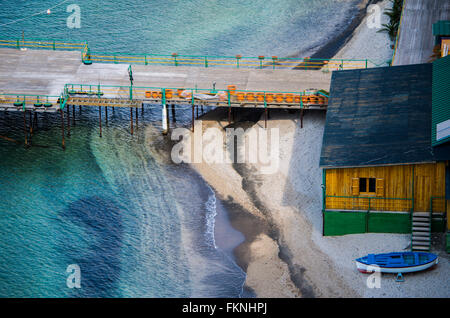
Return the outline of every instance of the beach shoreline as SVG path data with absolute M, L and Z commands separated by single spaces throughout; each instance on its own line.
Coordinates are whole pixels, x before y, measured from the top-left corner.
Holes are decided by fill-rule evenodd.
M 314 52 L 309 57 L 314 59 L 331 59 L 350 41 L 353 36 L 356 29 L 360 26 L 367 15 L 367 10 L 370 5 L 377 4 L 384 0 L 361 0 L 359 4 L 357 5 L 358 11 L 355 15 L 349 15 L 347 21 L 350 20 L 350 22 L 341 30 L 322 45 L 321 46 L 311 47 L 305 51 L 310 51 Z M 288 57 L 302 58 L 305 57 L 303 53 L 301 52 Z
M 328 280 L 321 279 L 320 273 L 316 272 L 313 279 L 305 277 L 305 272 L 311 270 L 314 265 L 306 268 L 293 261 L 294 255 L 289 245 L 282 242 L 280 226 L 273 220 L 267 220 L 271 215 L 264 199 L 260 199 L 254 185 L 259 181 L 250 180 L 255 174 L 251 172 L 252 167 L 240 164 L 213 166 L 203 163 L 190 165 L 214 190 L 218 199 L 222 202 L 229 217 L 231 225 L 245 236 L 245 240 L 234 249 L 235 262 L 248 274 L 243 288 L 258 297 L 354 297 L 358 294 L 340 278 Z M 359 27 L 364 23 L 367 7 L 381 0 L 362 0 L 359 5 L 359 12 L 342 32 L 316 51 L 311 57 L 331 58 L 345 48 L 345 44 L 350 42 Z M 237 119 L 236 125 L 228 125 L 226 112 L 221 109 L 216 109 L 200 117 L 199 120 L 206 120 L 207 124 L 203 128 L 213 127 L 220 128 L 228 127 L 235 128 L 240 127 L 245 129 L 252 126 L 262 125 L 260 121 L 263 112 L 254 110 Z M 322 265 L 329 273 L 323 277 L 339 277 L 328 258 Z M 302 220 L 302 225 L 307 233 L 311 232 L 310 225 L 307 220 Z M 310 236 L 301 238 L 308 241 L 307 248 L 312 248 L 314 244 Z M 319 249 L 313 248 L 318 255 L 311 256 L 326 259 L 326 255 L 322 255 Z M 266 278 L 267 273 L 272 273 L 271 279 Z M 226 185 L 219 180 L 229 180 Z M 339 286 L 339 291 L 333 290 L 335 286 Z M 291 130 L 298 129 L 293 126 Z M 234 186 L 229 187 L 230 183 Z
M 394 250 L 404 250 L 408 244 L 410 235 L 396 234 L 358 234 L 339 237 L 322 237 L 322 202 L 321 187 L 322 177 L 319 162 L 321 143 L 325 121 L 325 114 L 312 111 L 305 114 L 304 127 L 300 128 L 299 112 L 284 110 L 271 110 L 267 128 L 277 128 L 280 132 L 280 171 L 273 175 L 261 175 L 261 166 L 257 164 L 220 164 L 196 163 L 190 164 L 215 191 L 218 199 L 222 201 L 230 218 L 231 225 L 245 236 L 245 241 L 234 249 L 237 264 L 248 274 L 244 287 L 259 297 L 423 297 L 431 286 L 437 286 L 435 296 L 448 296 L 444 284 L 439 285 L 445 278 L 445 270 L 450 264 L 448 258 L 443 255 L 442 270 L 434 272 L 432 278 L 412 277 L 413 283 L 406 285 L 404 292 L 388 276 L 382 279 L 383 288 L 379 290 L 368 289 L 366 282 L 367 276 L 358 274 L 352 260 L 368 253 L 383 252 L 387 245 Z M 316 52 L 314 56 L 346 58 L 360 58 L 362 53 L 367 58 L 379 61 L 392 55 L 388 36 L 368 27 L 366 23 L 366 7 L 377 2 L 383 11 L 389 4 L 388 0 L 382 1 L 362 1 L 364 16 L 358 18 L 358 25 L 353 25 L 346 38 L 336 39 Z M 222 131 L 226 128 L 264 128 L 264 117 L 262 112 L 255 109 L 237 111 L 235 121 L 229 126 L 226 109 L 216 109 L 198 118 L 201 129 L 216 128 Z M 346 45 L 338 45 L 339 41 Z

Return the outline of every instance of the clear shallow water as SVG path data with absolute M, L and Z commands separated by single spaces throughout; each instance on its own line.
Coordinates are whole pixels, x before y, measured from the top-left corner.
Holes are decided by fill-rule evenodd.
M 93 50 L 104 51 L 169 54 L 176 52 L 183 54 L 234 55 L 239 54 L 252 56 L 263 55 L 272 55 L 285 56 L 295 54 L 307 53 L 310 49 L 322 44 L 334 34 L 336 28 L 347 22 L 349 15 L 355 13 L 357 0 L 255 0 L 251 1 L 233 0 L 175 0 L 97 1 L 89 0 L 69 1 L 53 9 L 52 14 L 39 15 L 2 27 L 1 25 L 38 13 L 61 2 L 53 0 L 25 1 L 12 1 L 0 0 L 0 32 L 2 36 L 20 37 L 24 29 L 26 37 L 87 40 Z M 81 29 L 69 29 L 66 25 L 67 17 L 71 14 L 66 12 L 66 6 L 72 3 L 78 4 L 81 9 Z
M 144 128 L 152 123 L 157 127 L 151 141 L 165 143 L 160 135 L 157 120 L 160 116 L 160 111 L 146 109 L 144 115 L 140 114 L 140 128 L 133 138 L 128 132 L 128 111 L 116 110 L 103 130 L 103 138 L 98 137 L 96 110 L 83 110 L 81 117 L 77 111 L 78 125 L 71 129 L 72 136 L 67 139 L 67 149 L 64 153 L 60 147 L 59 117 L 55 116 L 39 117 L 40 128 L 32 139 L 34 147 L 25 149 L 12 143 L 0 142 L 0 192 L 2 196 L 0 203 L 0 254 L 3 260 L 0 266 L 0 297 L 179 297 L 238 297 L 241 293 L 245 275 L 235 263 L 229 252 L 216 248 L 213 234 L 216 209 L 214 193 L 193 171 L 184 166 L 157 163 L 151 147 L 146 146 Z M 0 133 L 22 141 L 22 117 L 17 113 L 0 118 Z M 69 264 L 77 264 L 81 267 L 82 289 L 69 289 L 66 285 L 66 269 Z M 181 126 L 188 116 L 179 112 L 177 119 Z
M 109 125 L 103 127 L 103 139 L 98 136 L 97 110 L 83 110 L 77 125 L 71 129 L 72 137 L 67 139 L 67 151 L 61 151 L 60 121 L 58 116 L 40 117 L 40 129 L 33 138 L 34 147 L 27 149 L 0 139 L 0 297 L 239 297 L 246 276 L 234 262 L 231 253 L 232 247 L 242 241 L 242 235 L 229 227 L 224 213 L 219 213 L 221 243 L 214 237 L 216 216 L 221 207 L 210 188 L 192 171 L 185 166 L 157 163 L 155 149 L 166 144 L 159 133 L 161 116 L 159 108 L 151 110 L 146 109 L 137 134 L 129 136 L 129 111 L 110 111 Z M 54 9 L 50 16 L 40 15 L 6 26 L 0 26 L 0 37 L 20 36 L 23 29 L 26 37 L 88 40 L 93 50 L 204 54 L 287 55 L 308 50 L 332 35 L 334 28 L 342 23 L 356 0 L 262 1 L 243 2 L 237 1 L 93 1 L 77 1 L 82 11 L 82 29 L 66 28 L 66 3 Z M 59 2 L 53 1 L 0 1 L 0 25 L 40 12 Z M 0 114 L 0 134 L 22 141 L 22 117 L 18 114 Z M 66 287 L 66 269 L 69 264 L 78 264 L 81 268 L 81 290 Z M 177 112 L 178 125 L 189 125 L 190 110 Z M 155 127 L 152 137 L 145 139 L 143 125 Z M 149 147 L 154 142 L 160 146 Z

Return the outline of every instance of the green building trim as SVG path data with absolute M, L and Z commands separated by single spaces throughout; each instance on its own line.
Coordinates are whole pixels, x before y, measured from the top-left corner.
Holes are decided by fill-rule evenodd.
M 437 21 L 437 22 L 433 24 L 433 36 L 450 36 L 450 21 L 446 20 L 440 20 L 442 21 Z
M 323 236 L 338 236 L 350 234 L 377 233 L 390 233 L 407 234 L 411 233 L 411 214 L 407 212 L 378 212 L 356 211 L 335 211 L 325 210 L 323 213 Z M 445 217 L 433 217 L 432 224 L 432 232 L 444 232 L 446 229 Z
M 437 125 L 450 119 L 450 100 L 449 96 L 450 88 L 450 55 L 433 62 L 433 73 L 432 96 L 432 146 L 434 146 L 450 141 L 450 136 L 439 140 L 437 140 Z

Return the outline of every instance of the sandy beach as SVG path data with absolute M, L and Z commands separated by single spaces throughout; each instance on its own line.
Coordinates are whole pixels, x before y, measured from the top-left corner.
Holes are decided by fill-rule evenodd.
M 304 127 L 300 128 L 299 113 L 285 110 L 271 110 L 267 128 L 278 128 L 280 141 L 278 171 L 271 174 L 263 174 L 264 165 L 252 163 L 195 163 L 191 165 L 214 190 L 227 209 L 232 226 L 245 235 L 245 241 L 236 248 L 234 252 L 239 266 L 247 273 L 245 288 L 252 291 L 258 297 L 450 297 L 449 284 L 450 260 L 441 247 L 433 251 L 440 255 L 440 265 L 428 273 L 409 274 L 404 283 L 397 283 L 393 275 L 383 275 L 380 289 L 369 289 L 366 283 L 368 276 L 360 274 L 356 269 L 353 260 L 368 253 L 408 250 L 410 236 L 397 234 L 363 234 L 329 237 L 322 237 L 322 170 L 318 167 L 326 113 L 312 110 L 305 114 Z M 392 55 L 391 44 L 387 35 L 367 26 L 365 18 L 343 48 L 336 54 L 336 58 L 366 58 L 379 62 L 388 60 Z M 225 127 L 234 128 L 264 127 L 264 117 L 262 112 L 257 110 L 242 110 L 236 113 L 235 123 L 228 125 L 226 109 L 217 109 L 198 118 L 196 129 L 218 128 L 223 132 Z M 383 10 L 390 2 L 386 0 L 378 3 Z M 387 22 L 384 15 L 381 23 Z

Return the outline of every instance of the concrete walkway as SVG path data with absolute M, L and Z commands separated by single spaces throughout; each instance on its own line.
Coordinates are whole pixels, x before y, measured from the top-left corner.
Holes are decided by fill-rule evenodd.
M 427 63 L 433 53 L 434 40 L 432 29 L 432 25 L 439 20 L 450 20 L 450 1 L 446 0 L 405 0 L 403 16 L 400 30 L 396 53 L 393 61 L 393 65 L 403 65 Z
M 65 83 L 80 84 L 129 85 L 128 70 L 128 64 L 105 64 L 95 63 L 91 65 L 84 65 L 81 61 L 80 52 L 68 51 L 33 50 L 20 51 L 15 49 L 0 49 L 0 93 L 10 93 L 58 95 L 62 92 Z M 331 72 L 294 70 L 210 68 L 192 67 L 156 66 L 133 65 L 134 86 L 177 88 L 200 88 L 210 89 L 215 81 L 217 89 L 226 89 L 227 85 L 237 85 L 237 89 L 252 90 L 265 90 L 287 92 L 299 92 L 309 88 L 330 90 Z

